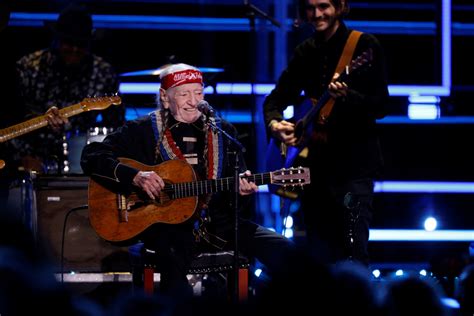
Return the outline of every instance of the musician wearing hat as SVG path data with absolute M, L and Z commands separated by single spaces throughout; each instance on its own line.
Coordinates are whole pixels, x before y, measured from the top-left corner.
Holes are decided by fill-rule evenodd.
M 119 106 L 110 107 L 104 111 L 92 111 L 75 116 L 69 120 L 59 114 L 58 109 L 78 103 L 88 97 L 111 95 L 117 93 L 119 86 L 118 77 L 110 63 L 91 52 L 91 45 L 93 38 L 93 22 L 90 14 L 81 6 L 71 5 L 61 12 L 56 22 L 48 25 L 52 35 L 52 41 L 49 48 L 36 51 L 21 58 L 16 62 L 18 87 L 21 101 L 25 109 L 26 119 L 46 113 L 50 129 L 43 129 L 33 135 L 28 135 L 26 143 L 19 141 L 23 156 L 35 156 L 44 161 L 52 159 L 61 162 L 63 155 L 62 145 L 65 131 L 71 133 L 85 132 L 92 127 L 101 126 L 113 128 L 121 126 L 125 120 L 123 107 Z M 100 113 L 103 120 L 96 120 Z M 37 168 L 45 169 L 45 164 Z M 59 166 L 58 172 L 63 169 Z
M 84 171 L 94 179 L 100 179 L 104 184 L 113 183 L 125 192 L 136 191 L 140 192 L 150 201 L 154 201 L 158 205 L 163 202 L 163 192 L 174 196 L 164 184 L 170 182 L 169 177 L 179 176 L 184 172 L 183 168 L 162 171 L 168 176 L 160 176 L 160 172 L 145 170 L 120 160 L 119 157 L 126 157 L 147 166 L 163 166 L 178 160 L 190 166 L 199 179 L 220 179 L 234 176 L 234 160 L 227 154 L 232 145 L 228 138 L 212 126 L 217 126 L 233 137 L 237 134 L 236 128 L 225 120 L 208 111 L 209 107 L 201 107 L 204 97 L 203 76 L 201 70 L 186 64 L 172 64 L 160 74 L 161 86 L 158 98 L 158 108 L 144 117 L 128 122 L 116 132 L 109 135 L 100 143 L 91 143 L 83 149 L 81 164 Z M 156 255 L 160 264 L 160 289 L 168 293 L 189 288 L 186 272 L 191 260 L 202 251 L 232 250 L 234 233 L 232 204 L 233 198 L 233 188 L 224 189 L 220 193 L 200 194 L 200 202 L 192 216 L 180 223 L 172 224 L 166 222 L 156 223 L 151 220 L 147 228 L 136 237 L 144 242 L 145 248 Z M 239 250 L 247 256 L 256 257 L 272 271 L 276 273 L 284 270 L 285 259 L 294 249 L 292 243 L 284 237 L 243 218 L 239 224 Z M 247 196 L 257 191 L 256 181 L 240 178 L 239 189 L 240 196 Z M 240 153 L 240 171 L 247 176 L 252 174 L 246 169 L 244 159 Z M 181 212 L 180 198 L 171 202 L 176 208 L 176 212 Z M 248 207 L 247 203 L 241 202 L 242 207 Z M 132 220 L 129 216 L 129 223 L 133 226 Z M 180 293 L 193 293 L 185 290 Z

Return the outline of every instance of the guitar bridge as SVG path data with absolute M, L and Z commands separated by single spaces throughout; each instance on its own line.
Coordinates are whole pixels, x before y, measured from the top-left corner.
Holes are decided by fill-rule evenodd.
M 124 195 L 120 194 L 118 196 L 118 202 L 119 218 L 119 222 L 128 222 L 128 206 L 127 199 Z

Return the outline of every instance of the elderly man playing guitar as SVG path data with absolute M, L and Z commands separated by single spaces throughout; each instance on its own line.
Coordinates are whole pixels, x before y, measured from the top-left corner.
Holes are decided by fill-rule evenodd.
M 234 172 L 233 162 L 226 154 L 231 143 L 210 125 L 215 125 L 234 137 L 237 131 L 231 124 L 216 116 L 205 115 L 197 106 L 204 98 L 202 72 L 195 67 L 185 64 L 172 64 L 160 74 L 161 84 L 158 109 L 146 116 L 130 122 L 116 132 L 109 135 L 100 143 L 91 143 L 84 148 L 81 161 L 82 169 L 98 184 L 99 191 L 90 192 L 91 221 L 97 232 L 106 239 L 113 241 L 125 240 L 129 237 L 137 237 L 144 242 L 146 248 L 156 252 L 160 263 L 160 289 L 167 292 L 185 288 L 189 289 L 186 273 L 189 263 L 197 254 L 209 250 L 232 249 L 234 232 L 233 213 L 231 205 L 233 185 L 232 178 L 219 179 L 226 176 L 231 177 Z M 293 243 L 284 237 L 243 218 L 239 223 L 239 250 L 247 256 L 256 257 L 273 272 L 277 273 L 286 270 L 285 264 L 295 249 Z M 240 157 L 239 195 L 246 195 L 256 192 L 260 180 L 268 177 L 255 177 L 246 169 L 244 160 Z M 101 199 L 100 192 L 112 192 L 118 192 L 123 203 L 117 208 L 117 198 Z M 111 207 L 104 206 L 110 201 Z

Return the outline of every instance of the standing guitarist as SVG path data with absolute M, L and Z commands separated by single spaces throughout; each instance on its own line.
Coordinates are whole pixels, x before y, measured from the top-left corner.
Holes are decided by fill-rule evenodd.
M 116 128 L 125 123 L 124 106 L 113 107 L 101 112 L 102 121 L 96 119 L 100 112 L 88 112 L 72 118 L 69 122 L 59 116 L 58 109 L 77 103 L 87 97 L 111 95 L 117 93 L 119 85 L 118 77 L 112 65 L 103 58 L 91 52 L 94 39 L 94 32 L 92 16 L 83 6 L 73 4 L 66 7 L 61 13 L 55 23 L 49 24 L 53 38 L 50 47 L 33 52 L 22 57 L 16 62 L 17 84 L 26 117 L 31 118 L 41 115 L 48 111 L 48 118 L 51 128 L 14 140 L 22 159 L 23 166 L 27 169 L 32 169 L 42 173 L 61 173 L 67 165 L 62 165 L 67 155 L 63 146 L 64 138 L 74 137 L 78 134 L 87 132 L 91 127 L 100 126 Z
M 95 142 L 86 146 L 83 151 L 81 164 L 85 173 L 106 181 L 107 179 L 126 190 L 139 190 L 152 201 L 160 201 L 161 192 L 166 188 L 163 178 L 154 171 L 145 171 L 120 161 L 119 157 L 126 157 L 147 165 L 151 166 L 177 159 L 183 160 L 190 164 L 199 179 L 216 179 L 233 176 L 234 164 L 228 153 L 231 148 L 230 141 L 214 130 L 211 125 L 216 125 L 235 138 L 236 130 L 231 124 L 209 112 L 198 108 L 204 98 L 202 72 L 192 66 L 185 64 L 172 64 L 160 74 L 161 84 L 159 100 L 159 108 L 143 118 L 128 122 L 116 132 L 108 135 L 101 143 Z M 232 250 L 234 232 L 232 200 L 233 192 L 218 192 L 204 198 L 206 203 L 197 209 L 194 217 L 177 224 L 150 222 L 148 229 L 144 230 L 139 237 L 144 243 L 145 248 L 156 254 L 160 267 L 160 289 L 166 293 L 187 289 L 183 292 L 191 294 L 186 275 L 191 260 L 202 251 L 210 248 L 216 251 L 221 249 Z M 239 249 L 248 256 L 257 258 L 274 272 L 285 271 L 284 264 L 287 253 L 293 249 L 293 244 L 286 238 L 249 221 L 242 220 L 239 224 Z M 258 190 L 256 184 L 241 178 L 239 189 L 240 195 L 248 195 Z M 240 171 L 249 175 L 241 156 Z M 176 213 L 185 207 L 177 201 Z M 177 170 L 173 173 L 183 173 L 185 170 Z
M 311 252 L 325 263 L 333 263 L 341 260 L 352 259 L 368 265 L 369 261 L 368 250 L 369 225 L 371 220 L 374 178 L 378 175 L 383 163 L 376 128 L 376 119 L 384 116 L 388 93 L 383 53 L 378 40 L 370 34 L 363 34 L 347 29 L 342 17 L 348 12 L 348 0 L 305 0 L 300 3 L 301 13 L 315 30 L 313 35 L 297 46 L 287 68 L 281 75 L 275 88 L 266 99 L 264 105 L 265 122 L 272 137 L 291 148 L 297 148 L 311 172 L 311 183 L 303 192 L 301 202 L 308 243 Z M 311 101 L 311 105 L 320 107 L 310 122 L 306 122 L 303 132 L 298 132 L 299 125 L 283 119 L 282 112 L 289 105 L 296 105 L 295 113 L 305 104 L 300 102 L 302 93 Z M 342 67 L 365 52 L 370 61 L 370 66 L 348 75 L 343 82 L 337 80 L 341 72 L 340 61 L 344 60 Z M 317 102 L 325 96 L 327 101 L 323 104 Z

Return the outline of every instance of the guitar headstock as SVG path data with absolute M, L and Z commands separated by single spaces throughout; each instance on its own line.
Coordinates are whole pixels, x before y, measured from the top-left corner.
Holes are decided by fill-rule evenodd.
M 273 184 L 285 186 L 301 186 L 310 183 L 310 173 L 309 168 L 303 167 L 293 167 L 291 168 L 285 168 L 272 172 L 271 183 Z
M 372 48 L 369 48 L 357 57 L 350 62 L 350 64 L 346 65 L 345 69 L 341 72 L 339 77 L 336 81 L 343 81 L 348 79 L 351 73 L 361 68 L 368 66 L 370 66 L 370 64 L 373 59 L 373 53 Z
M 351 71 L 357 70 L 358 69 L 366 65 L 370 65 L 370 64 L 373 59 L 373 53 L 372 48 L 369 48 L 357 57 L 351 61 L 350 66 L 349 66 Z
M 90 98 L 86 98 L 80 103 L 83 108 L 84 111 L 95 110 L 103 110 L 107 108 L 111 105 L 120 105 L 122 101 L 120 97 L 116 95 L 113 96 L 99 97 Z

